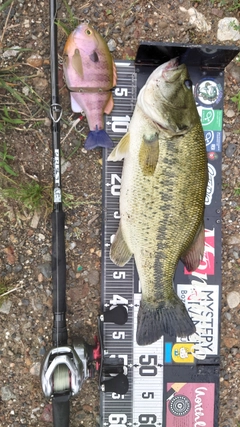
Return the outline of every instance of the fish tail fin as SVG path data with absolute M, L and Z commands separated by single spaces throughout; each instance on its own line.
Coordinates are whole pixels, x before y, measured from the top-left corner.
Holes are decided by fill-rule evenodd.
M 97 129 L 93 131 L 90 131 L 85 142 L 85 149 L 87 150 L 91 150 L 98 147 L 107 148 L 111 148 L 113 147 L 113 143 L 111 139 L 108 135 L 104 129 L 99 130 Z
M 171 336 L 186 337 L 192 335 L 196 330 L 195 326 L 190 317 L 184 304 L 175 293 L 173 300 L 165 302 L 163 300 L 160 305 L 156 308 L 144 301 L 141 301 L 138 314 L 138 321 L 136 338 L 138 345 L 148 345 L 160 339 L 164 333 Z

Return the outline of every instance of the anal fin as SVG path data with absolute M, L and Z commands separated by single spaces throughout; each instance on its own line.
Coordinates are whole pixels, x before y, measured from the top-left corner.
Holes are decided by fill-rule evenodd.
M 128 150 L 129 152 L 130 138 L 130 134 L 129 132 L 124 135 L 124 136 L 113 150 L 108 157 L 107 161 L 119 161 L 126 157 Z
M 114 103 L 112 93 L 111 94 L 107 103 L 104 110 L 104 113 L 109 114 L 110 114 L 114 106 Z
M 202 223 L 200 228 L 196 235 L 196 236 L 192 245 L 189 249 L 181 258 L 182 261 L 189 272 L 195 271 L 198 267 L 200 263 L 203 258 L 204 253 L 205 233 L 204 224 Z
M 123 266 L 129 261 L 132 256 L 132 254 L 127 245 L 124 239 L 121 228 L 121 223 L 120 223 L 116 234 L 113 242 L 110 249 L 110 258 L 114 264 L 115 264 L 119 266 Z

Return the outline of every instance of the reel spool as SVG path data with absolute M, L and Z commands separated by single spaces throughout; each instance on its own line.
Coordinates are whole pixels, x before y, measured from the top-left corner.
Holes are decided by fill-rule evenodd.
M 90 358 L 89 354 L 90 348 L 82 339 L 77 339 L 73 342 L 73 346 L 64 346 L 52 348 L 47 354 L 43 362 L 41 370 L 41 383 L 44 395 L 47 397 L 52 397 L 58 394 L 66 395 L 67 394 L 74 395 L 78 394 L 81 389 L 83 381 L 92 375 L 92 371 L 89 370 L 88 362 Z

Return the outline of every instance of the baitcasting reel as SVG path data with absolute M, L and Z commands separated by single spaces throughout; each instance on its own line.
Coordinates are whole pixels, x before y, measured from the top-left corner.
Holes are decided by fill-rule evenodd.
M 80 391 L 83 383 L 87 378 L 92 378 L 97 370 L 99 373 L 99 389 L 104 392 L 114 392 L 122 394 L 126 393 L 128 389 L 128 383 L 127 376 L 123 374 L 123 358 L 109 358 L 106 354 L 102 339 L 102 329 L 101 325 L 105 322 L 111 322 L 119 324 L 124 324 L 127 320 L 127 309 L 120 305 L 106 311 L 98 317 L 99 329 L 99 341 L 95 337 L 95 346 L 90 346 L 82 338 L 74 338 L 72 346 L 65 345 L 57 347 L 53 347 L 47 354 L 44 359 L 41 370 L 41 384 L 45 397 L 63 398 L 77 395 Z
M 52 348 L 47 354 L 43 362 L 41 372 L 41 381 L 43 392 L 46 397 L 52 397 L 57 394 L 66 395 L 77 395 L 81 389 L 83 381 L 88 378 L 93 376 L 94 372 L 94 367 L 92 363 L 93 359 L 93 348 L 85 343 L 85 341 L 79 338 L 73 341 L 73 346 L 61 346 Z

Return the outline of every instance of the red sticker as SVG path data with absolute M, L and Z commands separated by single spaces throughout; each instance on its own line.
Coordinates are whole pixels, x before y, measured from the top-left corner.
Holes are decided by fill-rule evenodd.
M 210 275 L 214 275 L 215 271 L 215 229 L 211 230 L 207 229 L 205 229 L 205 239 L 204 254 L 203 258 L 195 272 Z M 192 274 L 184 266 L 184 274 Z

